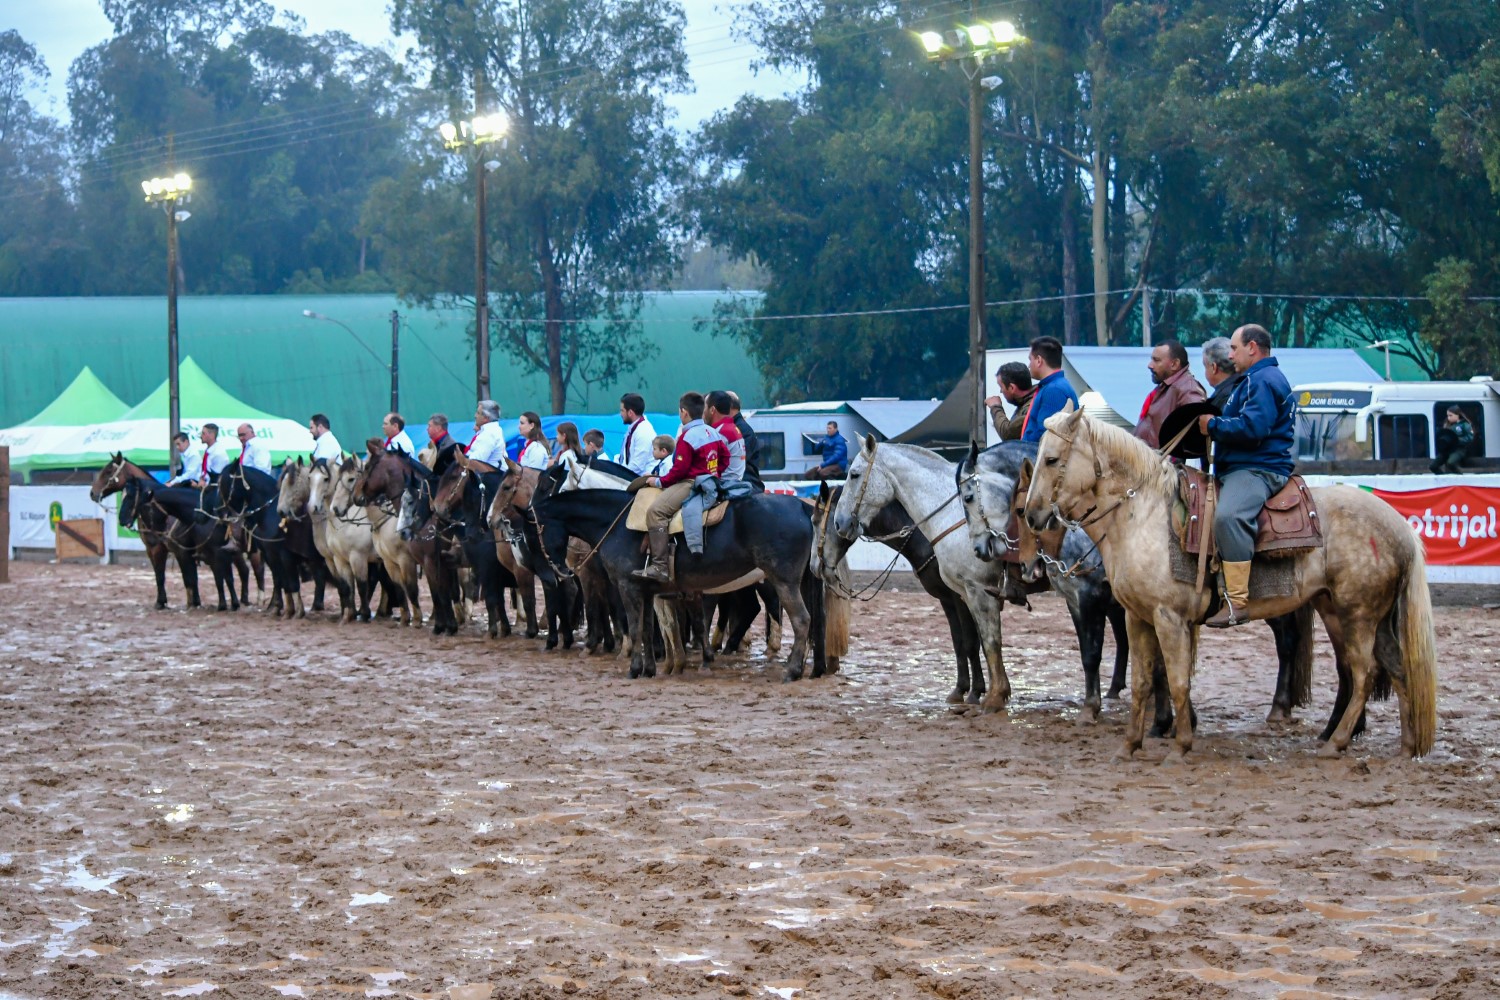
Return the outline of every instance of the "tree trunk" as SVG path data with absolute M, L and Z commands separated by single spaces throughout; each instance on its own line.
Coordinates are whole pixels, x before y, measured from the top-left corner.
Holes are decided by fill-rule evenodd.
M 1127 211 L 1126 198 L 1126 188 L 1117 158 L 1113 162 L 1114 187 L 1110 194 L 1109 247 L 1110 275 L 1120 275 L 1122 287 L 1129 285 L 1125 263 L 1127 238 L 1130 227 Z M 1122 318 L 1117 316 L 1114 323 L 1122 323 Z M 1112 324 L 1111 339 L 1113 340 L 1114 329 Z
M 1064 343 L 1069 346 L 1081 344 L 1080 318 L 1076 296 L 1078 291 L 1077 231 L 1076 202 L 1078 195 L 1075 170 L 1065 164 L 1061 206 L 1062 272 L 1062 289 L 1064 296 L 1062 307 Z
M 544 302 L 544 344 L 552 415 L 566 413 L 566 381 L 564 377 L 562 354 L 562 334 L 564 314 L 561 280 L 553 255 L 545 220 L 537 223 L 534 251 L 543 282 Z
M 1091 234 L 1091 250 L 1093 261 L 1095 334 L 1098 346 L 1107 346 L 1109 342 L 1108 297 L 1110 277 L 1106 226 L 1107 200 L 1107 165 L 1105 144 L 1101 136 L 1095 137 L 1092 168 L 1093 200 Z

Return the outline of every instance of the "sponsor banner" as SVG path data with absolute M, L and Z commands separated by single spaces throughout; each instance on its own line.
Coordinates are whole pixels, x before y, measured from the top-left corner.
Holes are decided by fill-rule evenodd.
M 12 548 L 54 549 L 56 542 L 56 524 L 62 520 L 105 518 L 106 551 L 129 546 L 119 544 L 116 511 L 116 497 L 107 498 L 102 506 L 89 499 L 89 488 L 84 486 L 13 486 L 10 491 L 10 544 Z M 137 539 L 134 547 L 141 547 Z
M 1496 514 L 1500 512 L 1500 489 L 1456 485 L 1409 492 L 1395 492 L 1372 488 L 1371 492 L 1389 504 L 1405 518 L 1424 543 L 1428 563 L 1437 566 L 1500 566 L 1500 532 Z

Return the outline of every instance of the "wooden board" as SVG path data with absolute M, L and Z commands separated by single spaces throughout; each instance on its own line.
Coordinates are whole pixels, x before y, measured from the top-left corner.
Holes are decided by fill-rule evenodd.
M 58 522 L 56 533 L 56 557 L 59 561 L 74 558 L 100 558 L 105 555 L 104 522 L 101 518 L 65 520 Z

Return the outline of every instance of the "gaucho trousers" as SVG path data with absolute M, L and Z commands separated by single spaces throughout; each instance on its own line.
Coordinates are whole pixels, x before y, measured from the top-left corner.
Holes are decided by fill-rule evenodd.
M 1226 562 L 1247 562 L 1253 559 L 1257 517 L 1266 501 L 1285 485 L 1289 477 L 1258 469 L 1240 469 L 1229 473 L 1221 479 L 1214 520 L 1215 536 L 1220 557 Z

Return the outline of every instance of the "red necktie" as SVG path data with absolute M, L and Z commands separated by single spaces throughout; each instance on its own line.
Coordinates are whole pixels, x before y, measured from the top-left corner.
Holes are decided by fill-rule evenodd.
M 207 450 L 205 450 L 202 460 L 201 466 L 201 470 L 203 478 L 206 478 L 207 472 L 207 468 L 209 457 Z
M 391 444 L 392 438 L 388 437 L 385 441 L 383 447 L 388 450 Z
M 482 429 L 476 429 L 476 430 L 469 443 L 464 449 L 465 455 L 469 452 L 475 442 L 480 435 Z
M 242 446 L 242 450 L 241 455 L 239 460 L 243 468 L 245 454 L 248 448 L 248 442 L 245 442 Z

